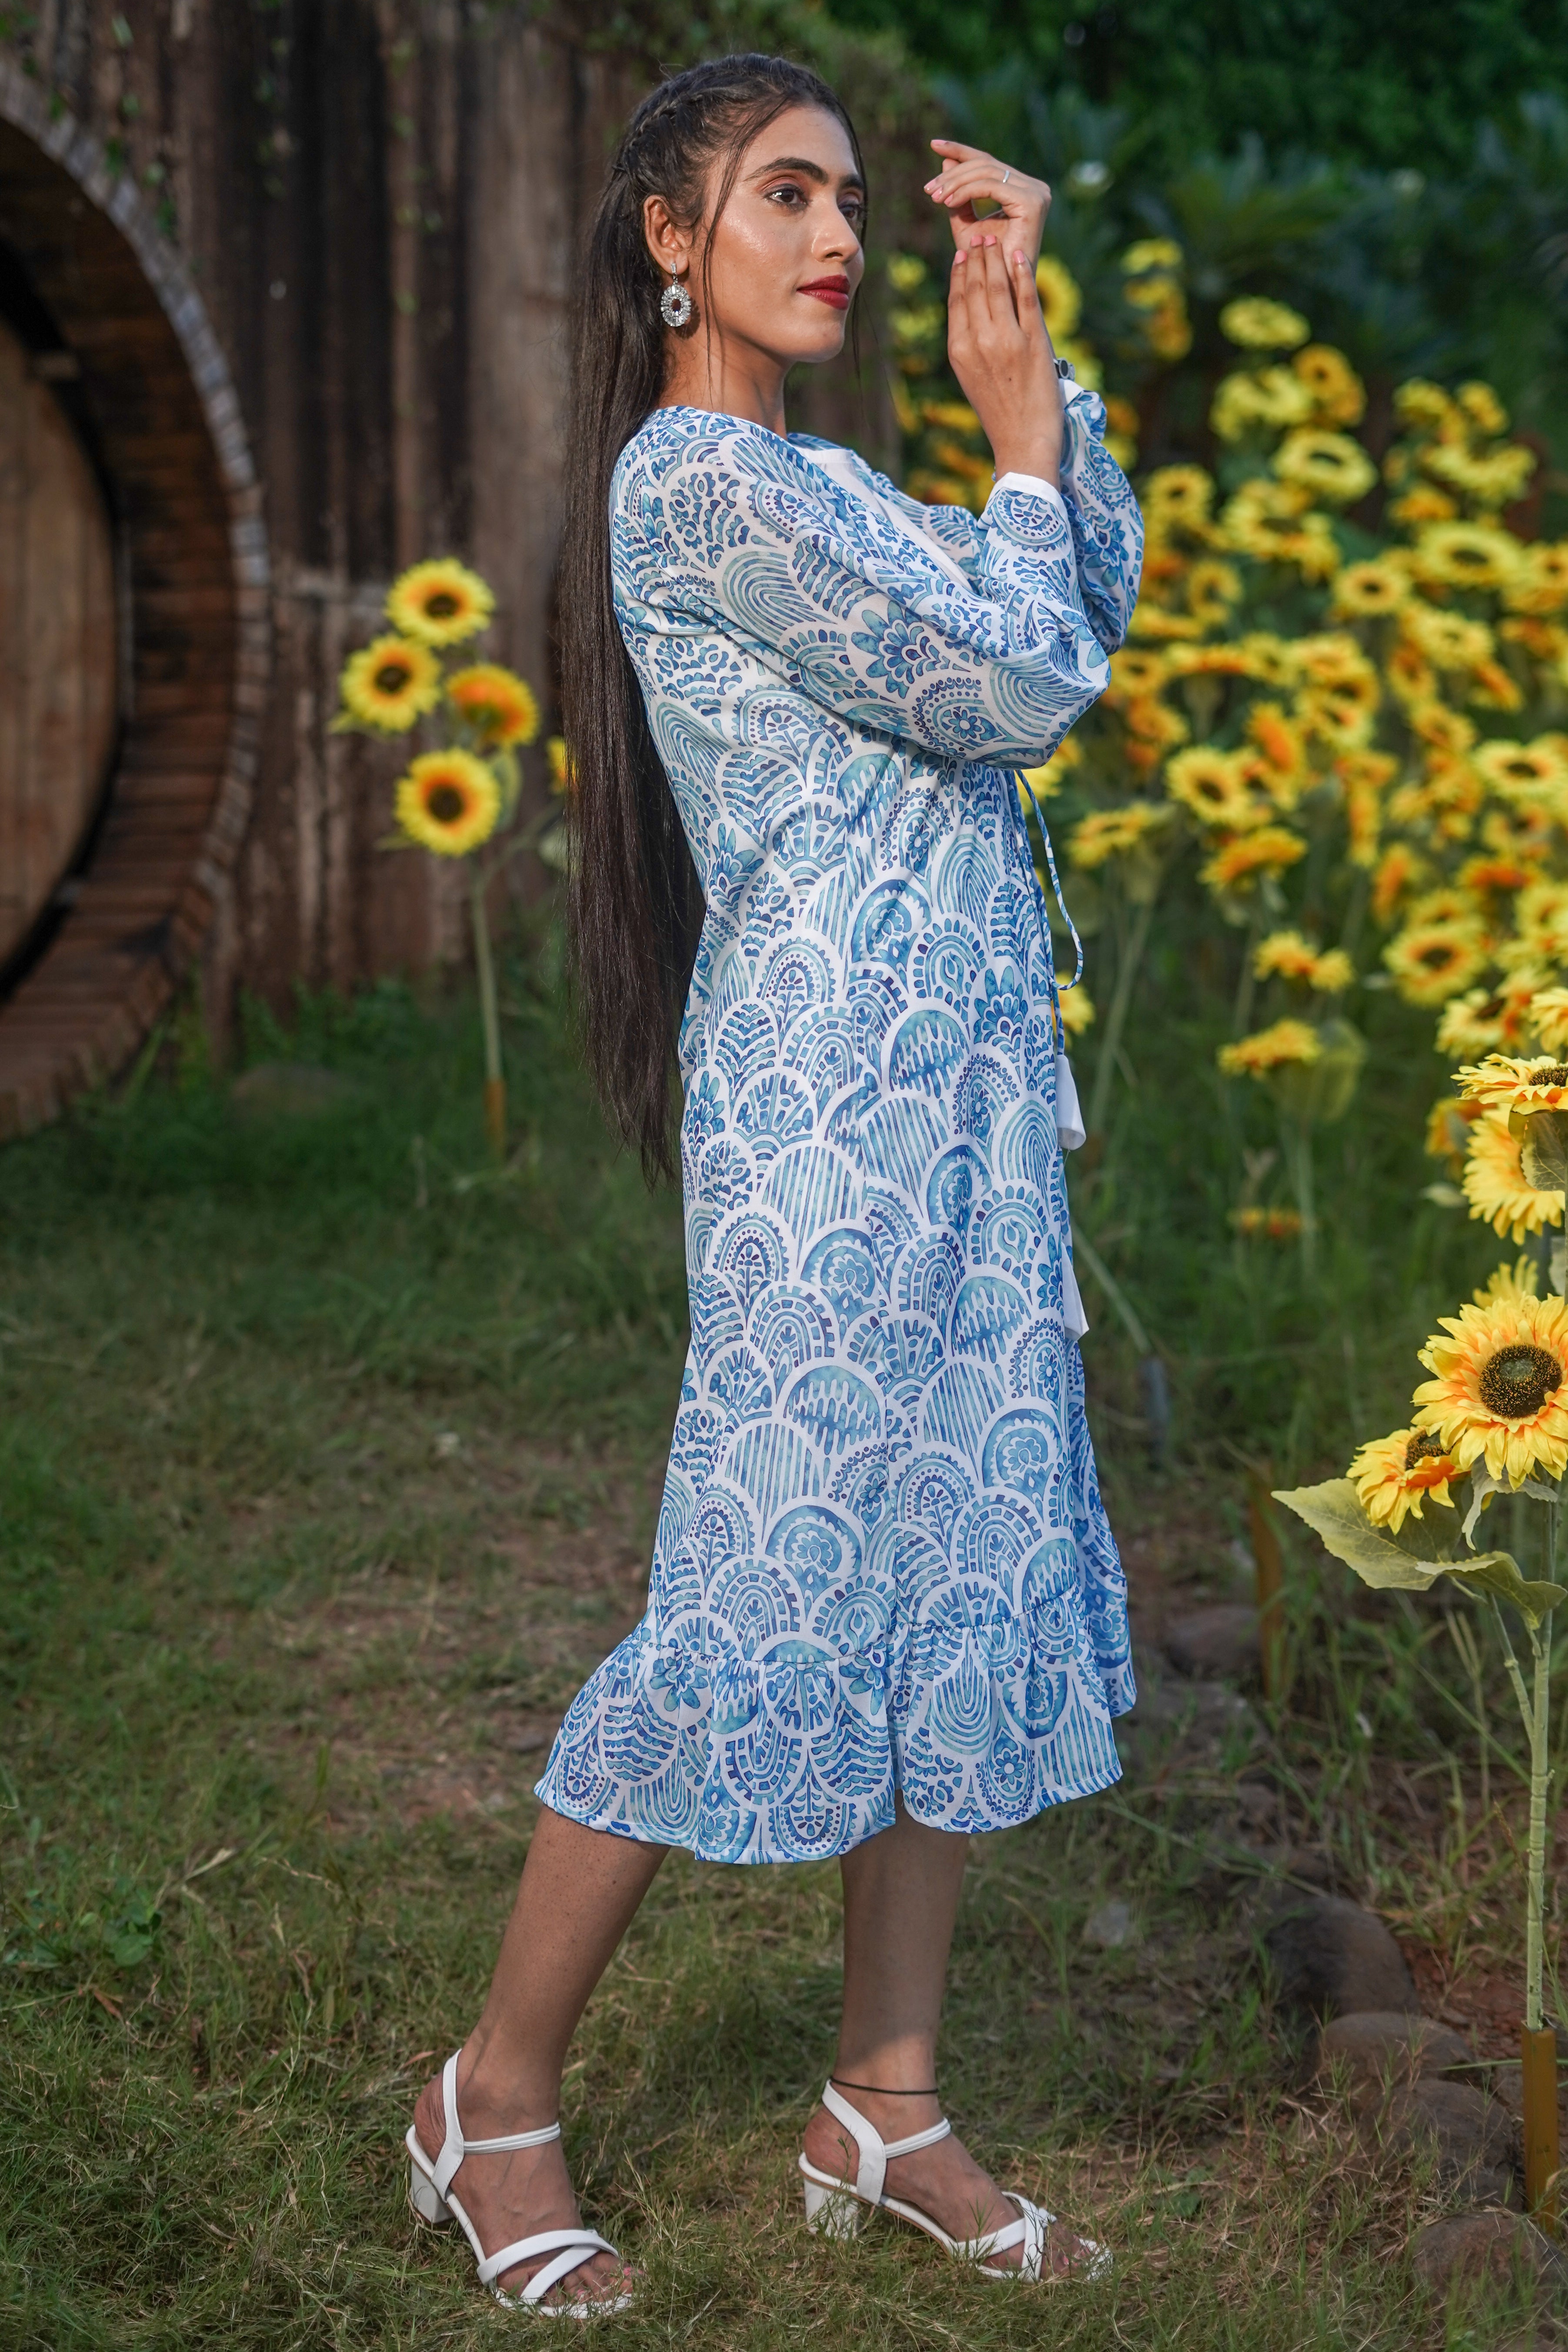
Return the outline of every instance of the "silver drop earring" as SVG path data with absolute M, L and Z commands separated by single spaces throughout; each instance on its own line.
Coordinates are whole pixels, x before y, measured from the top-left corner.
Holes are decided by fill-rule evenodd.
M 672 270 L 670 283 L 662 295 L 659 307 L 662 318 L 668 326 L 678 331 L 684 328 L 691 318 L 693 306 L 690 295 L 683 283 Z

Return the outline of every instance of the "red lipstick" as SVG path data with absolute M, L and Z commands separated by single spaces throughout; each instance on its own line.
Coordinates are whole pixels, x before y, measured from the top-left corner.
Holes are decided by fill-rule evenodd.
M 797 289 L 799 292 L 813 297 L 841 311 L 848 309 L 851 291 L 847 277 L 834 276 L 809 282 Z

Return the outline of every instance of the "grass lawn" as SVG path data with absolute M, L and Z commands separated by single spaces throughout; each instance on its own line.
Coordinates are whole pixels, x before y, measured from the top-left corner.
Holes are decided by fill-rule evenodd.
M 400 2144 L 419 2083 L 464 2033 L 481 1997 L 536 1809 L 529 1790 L 563 1707 L 588 1667 L 636 1620 L 685 1338 L 679 1210 L 612 1157 L 571 1060 L 551 990 L 519 963 L 509 982 L 516 1156 L 503 1173 L 483 1163 L 472 1010 L 384 988 L 351 1007 L 309 1004 L 287 1039 L 257 1019 L 247 1052 L 335 1068 L 342 1086 L 307 1113 L 230 1094 L 183 1029 L 130 1095 L 0 1154 L 0 2346 L 24 2348 L 479 2347 L 538 2325 L 489 2305 L 459 2243 L 412 2223 Z M 1315 1838 L 1351 1892 L 1376 1892 L 1449 1969 L 1468 1941 L 1512 1967 L 1507 1848 L 1461 1844 L 1423 1663 L 1438 1657 L 1437 1617 L 1333 1617 L 1331 1638 L 1307 1656 L 1311 1578 L 1297 1608 L 1302 1660 L 1290 1724 L 1164 1701 L 1129 1727 L 1120 1790 L 977 1844 L 959 1930 L 942 2074 L 954 2118 L 1006 2179 L 1083 2221 L 1117 2249 L 1109 2282 L 1051 2291 L 985 2284 L 891 2224 L 845 2248 L 807 2237 L 793 2167 L 798 2133 L 830 2058 L 839 1975 L 835 1869 L 722 1870 L 672 1857 L 592 2009 L 565 2090 L 566 2149 L 589 2216 L 647 2269 L 639 2310 L 596 2333 L 606 2346 L 1101 2347 L 1490 2347 L 1497 2326 L 1422 2305 L 1401 2252 L 1415 2221 L 1441 2209 L 1421 2179 L 1373 2172 L 1302 2078 L 1255 1958 L 1257 1907 L 1277 1846 L 1249 1834 L 1237 1783 L 1274 1789 L 1290 1835 Z M 1195 1423 L 1224 1426 L 1245 1368 L 1177 1381 L 1190 1471 L 1143 1473 L 1131 1367 L 1102 1332 L 1090 1351 L 1111 1498 L 1148 1622 L 1176 1591 L 1223 1591 L 1237 1480 Z M 1301 1323 L 1299 1304 L 1281 1347 L 1301 1380 L 1347 1362 L 1338 1328 Z M 1373 1747 L 1356 1717 L 1407 1760 L 1409 1819 L 1375 1818 Z M 1136 1940 L 1098 1951 L 1083 1928 L 1109 1895 L 1131 1906 Z M 1102 1248 L 1152 1223 L 1101 1191 Z M 1286 1389 L 1271 1443 L 1317 1442 Z

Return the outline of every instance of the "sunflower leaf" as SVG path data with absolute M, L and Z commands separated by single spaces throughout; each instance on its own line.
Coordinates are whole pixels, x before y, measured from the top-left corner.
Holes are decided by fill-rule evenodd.
M 1562 1193 L 1568 1190 L 1568 1121 L 1562 1114 L 1547 1110 L 1536 1112 L 1514 1111 L 1510 1115 L 1510 1127 L 1521 1147 L 1521 1167 L 1527 1181 L 1538 1190 Z
M 1349 1478 L 1305 1488 L 1276 1491 L 1275 1497 L 1311 1527 L 1330 1552 L 1345 1562 L 1369 1587 L 1425 1591 L 1442 1575 L 1450 1575 L 1475 1591 L 1489 1593 L 1514 1607 L 1533 1629 L 1568 1596 L 1568 1591 L 1554 1584 L 1526 1582 L 1512 1557 L 1505 1552 L 1488 1553 L 1463 1559 L 1423 1559 L 1414 1556 L 1370 1521 Z

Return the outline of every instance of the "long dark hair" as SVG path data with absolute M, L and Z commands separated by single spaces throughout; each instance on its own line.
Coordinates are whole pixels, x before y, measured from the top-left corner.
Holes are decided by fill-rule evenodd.
M 574 978 L 586 1059 L 612 1124 L 625 1144 L 638 1150 L 648 1182 L 677 1171 L 670 1065 L 704 913 L 703 897 L 667 777 L 649 732 L 642 696 L 615 615 L 612 595 L 609 505 L 612 471 L 621 452 L 658 403 L 667 380 L 668 334 L 660 315 L 661 282 L 645 241 L 644 202 L 657 194 L 683 228 L 700 225 L 710 167 L 719 160 L 708 238 L 730 195 L 744 149 L 774 117 L 801 103 L 826 109 L 843 124 L 860 164 L 854 127 L 836 93 L 808 68 L 766 55 L 736 55 L 698 65 L 668 79 L 638 105 L 620 142 L 594 216 L 582 268 L 574 360 L 559 603 L 563 724 L 575 781 L 567 806 L 572 845 L 569 925 Z M 707 317 L 709 242 L 705 241 L 699 299 L 700 325 Z

